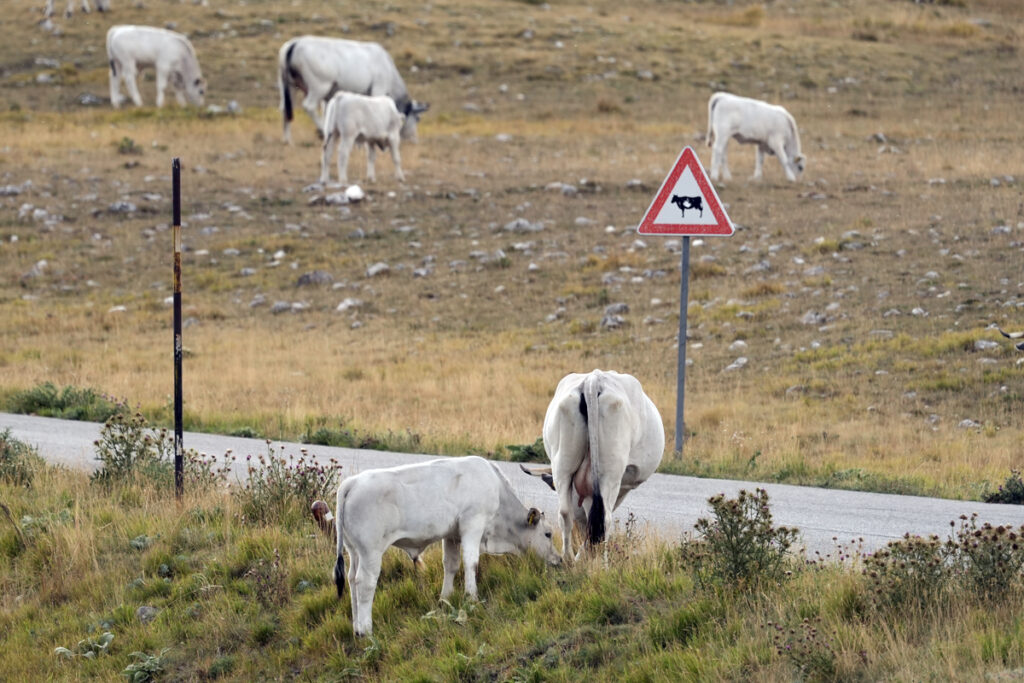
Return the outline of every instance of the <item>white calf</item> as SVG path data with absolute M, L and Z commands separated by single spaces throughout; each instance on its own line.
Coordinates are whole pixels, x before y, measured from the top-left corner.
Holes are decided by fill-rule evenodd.
M 325 112 L 320 181 L 325 184 L 330 181 L 329 164 L 332 144 L 336 144 L 339 182 L 347 185 L 347 166 L 352 147 L 359 143 L 366 143 L 368 160 L 367 181 L 375 182 L 375 163 L 376 149 L 389 148 L 398 180 L 404 182 L 399 149 L 401 130 L 406 117 L 399 113 L 393 99 L 387 96 L 371 97 L 342 92 L 337 94 L 329 101 Z
M 531 549 L 552 565 L 560 564 L 560 559 L 552 544 L 552 529 L 536 508 L 527 509 L 516 496 L 507 480 L 493 464 L 478 456 L 437 460 L 385 469 L 369 470 L 343 480 L 338 490 L 336 511 L 337 551 L 334 578 L 339 598 L 343 595 L 346 574 L 343 550 L 349 554 L 348 579 L 350 586 L 353 627 L 357 635 L 366 636 L 372 633 L 372 606 L 384 552 L 391 545 L 403 550 L 416 562 L 423 551 L 437 541 L 442 540 L 444 576 L 440 597 L 447 598 L 453 592 L 455 576 L 459 568 L 461 550 L 466 594 L 473 599 L 477 596 L 476 575 L 480 553 L 494 554 L 521 553 Z
M 706 143 L 712 150 L 711 179 L 716 182 L 721 174 L 727 182 L 731 177 L 726 158 L 726 147 L 730 138 L 737 140 L 741 144 L 756 144 L 755 169 L 751 179 L 761 180 L 764 154 L 769 154 L 777 156 L 789 180 L 793 182 L 804 169 L 806 161 L 801 153 L 799 136 L 794 119 L 783 107 L 758 100 L 720 92 L 712 95 L 708 103 L 708 129 Z
M 135 106 L 142 106 L 142 100 L 137 87 L 136 78 L 139 68 L 155 67 L 157 88 L 156 107 L 162 107 L 165 100 L 164 92 L 169 85 L 173 87 L 178 104 L 184 106 L 187 102 L 200 107 L 204 102 L 205 85 L 194 48 L 185 35 L 164 29 L 145 26 L 114 26 L 107 32 L 107 50 L 110 68 L 110 96 L 112 105 L 117 109 L 123 101 L 119 91 L 119 84 L 122 80 Z

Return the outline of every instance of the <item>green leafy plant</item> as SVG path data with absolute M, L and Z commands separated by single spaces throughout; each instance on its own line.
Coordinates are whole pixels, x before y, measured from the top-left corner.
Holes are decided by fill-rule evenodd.
M 96 638 L 87 638 L 79 641 L 77 645 L 72 649 L 61 647 L 54 648 L 54 655 L 68 659 L 79 657 L 89 659 L 94 659 L 107 651 L 114 638 L 113 633 L 107 631 Z
M 796 529 L 774 526 L 768 503 L 769 497 L 765 490 L 757 489 L 753 494 L 741 489 L 736 499 L 727 499 L 721 494 L 711 497 L 708 502 L 712 509 L 713 519 L 700 518 L 694 526 L 702 538 L 685 542 L 681 547 L 683 561 L 690 564 L 698 584 L 727 585 L 743 589 L 753 587 L 764 581 L 779 581 L 790 574 L 789 551 L 799 534 Z
M 140 478 L 165 486 L 173 483 L 173 444 L 165 429 L 157 433 L 147 428 L 147 419 L 140 413 L 129 414 L 118 413 L 108 418 L 102 429 L 100 438 L 94 444 L 97 458 L 102 464 L 92 476 L 93 481 L 105 484 L 118 483 Z
M 163 648 L 158 655 L 152 655 L 139 651 L 132 652 L 129 656 L 136 660 L 128 665 L 120 674 L 132 683 L 146 683 L 153 680 L 164 671 L 163 657 L 171 648 Z

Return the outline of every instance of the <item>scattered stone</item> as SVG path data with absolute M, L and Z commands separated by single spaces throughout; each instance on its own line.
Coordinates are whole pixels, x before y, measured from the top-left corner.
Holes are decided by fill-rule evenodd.
M 347 193 L 338 192 L 326 195 L 323 199 L 324 202 L 329 205 L 342 205 L 350 203 Z
M 744 351 L 748 348 L 748 344 L 743 340 L 735 340 L 727 349 L 732 352 Z
M 604 316 L 614 316 L 624 314 L 629 312 L 629 305 L 623 302 L 616 302 L 605 307 L 604 312 Z
M 361 308 L 363 305 L 363 301 L 355 298 L 347 298 L 340 302 L 336 308 L 336 312 L 345 312 L 349 310 Z
M 335 278 L 329 273 L 322 270 L 316 270 L 305 274 L 299 277 L 296 283 L 296 287 L 315 286 L 331 284 Z M 275 259 L 280 258 L 275 253 Z
M 137 211 L 137 206 L 131 202 L 125 201 L 118 201 L 108 206 L 108 210 L 112 213 L 133 213 Z
M 981 424 L 971 419 L 965 419 L 957 424 L 959 429 L 963 429 L 978 428 L 982 426 Z
M 108 313 L 122 313 L 127 311 L 126 306 L 122 305 L 116 305 L 107 310 Z
M 146 605 L 142 605 L 137 608 L 135 614 L 138 620 L 144 625 L 152 622 L 159 613 L 158 609 L 154 607 Z
M 809 310 L 801 317 L 801 323 L 805 325 L 823 325 L 826 321 L 826 316 L 814 310 Z
M 504 225 L 503 230 L 507 232 L 522 233 L 527 233 L 538 232 L 544 229 L 543 223 L 539 222 L 533 223 L 523 218 L 518 218 Z
M 916 307 L 912 309 L 911 314 L 918 317 L 926 317 L 930 314 L 926 310 L 920 307 Z
M 287 312 L 291 310 L 291 303 L 284 301 L 277 301 L 270 307 L 270 312 L 275 315 Z
M 748 358 L 741 356 L 731 363 L 731 364 L 724 368 L 723 372 L 728 372 L 743 369 L 748 363 Z
M 366 277 L 375 277 L 379 275 L 387 275 L 390 271 L 390 267 L 387 263 L 379 262 L 370 266 L 365 273 Z
M 353 203 L 357 203 L 363 200 L 366 196 L 362 188 L 357 185 L 351 185 L 346 189 L 345 194 L 349 202 Z
M 252 308 L 258 307 L 266 304 L 266 297 L 262 294 L 256 294 L 252 300 L 249 305 Z
M 605 315 L 601 321 L 601 327 L 607 329 L 617 329 L 621 327 L 625 324 L 625 319 L 619 315 Z
M 974 342 L 974 347 L 973 347 L 975 351 L 988 351 L 996 349 L 1000 347 L 999 343 L 992 341 L 979 339 Z

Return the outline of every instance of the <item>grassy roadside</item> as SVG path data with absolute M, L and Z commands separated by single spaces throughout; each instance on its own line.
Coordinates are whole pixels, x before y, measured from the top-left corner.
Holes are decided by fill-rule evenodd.
M 951 555 L 939 566 L 932 563 L 947 551 L 936 541 L 909 539 L 872 558 L 861 557 L 855 547 L 839 547 L 828 557 L 807 565 L 785 560 L 785 535 L 772 525 L 766 499 L 720 500 L 701 530 L 707 542 L 655 538 L 628 523 L 611 537 L 607 566 L 598 557 L 555 571 L 535 557 L 485 557 L 481 564 L 481 602 L 437 602 L 441 573 L 439 550 L 429 551 L 421 574 L 396 550 L 386 554 L 375 605 L 375 639 L 354 640 L 347 597 L 339 601 L 329 578 L 334 549 L 305 516 L 306 505 L 293 501 L 263 522 L 245 514 L 238 494 L 217 487 L 175 503 L 169 489 L 125 481 L 114 484 L 27 460 L 32 475 L 27 482 L 9 477 L 11 460 L 31 458 L 31 453 L 0 451 L 0 499 L 6 513 L 0 523 L 0 668 L 13 680 L 36 678 L 113 680 L 124 671 L 145 680 L 363 679 L 374 680 L 578 680 L 582 674 L 597 680 L 941 680 L 1012 676 L 1024 666 L 1024 624 L 1016 607 L 1021 597 L 1020 553 L 1013 530 L 1000 530 L 1004 551 L 996 552 L 995 530 L 983 532 L 984 556 Z M 718 531 L 748 519 L 749 523 L 731 546 Z M 978 544 L 966 522 L 959 522 L 959 533 Z

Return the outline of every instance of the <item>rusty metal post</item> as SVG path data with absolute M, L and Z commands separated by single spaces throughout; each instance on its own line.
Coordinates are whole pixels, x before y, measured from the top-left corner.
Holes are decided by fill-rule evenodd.
M 181 253 L 180 182 L 180 158 L 174 157 L 172 163 L 173 249 L 173 324 L 174 346 L 174 462 L 175 496 L 180 499 L 183 493 L 183 408 L 182 385 L 182 360 L 183 354 L 181 304 Z

